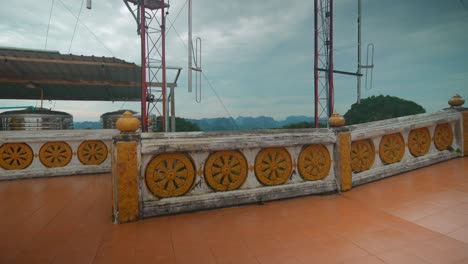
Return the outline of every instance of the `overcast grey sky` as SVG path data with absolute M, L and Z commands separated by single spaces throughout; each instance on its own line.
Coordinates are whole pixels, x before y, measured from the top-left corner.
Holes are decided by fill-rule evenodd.
M 194 10 L 194 35 L 203 38 L 203 56 L 204 72 L 213 85 L 232 116 L 270 116 L 280 119 L 290 115 L 314 115 L 313 73 L 313 0 L 226 1 L 212 0 L 193 0 Z M 420 103 L 429 113 L 447 107 L 447 100 L 457 92 L 468 100 L 468 0 L 363 0 L 363 44 L 375 43 L 375 65 L 373 90 L 363 90 L 363 97 L 382 94 L 396 96 Z M 79 23 L 72 43 L 72 36 L 76 21 L 66 8 L 78 15 L 82 0 L 55 0 L 50 22 L 47 49 L 68 53 L 80 55 L 113 56 L 140 64 L 140 45 L 135 22 L 121 0 L 93 0 L 93 9 L 83 8 L 80 19 L 93 33 Z M 31 49 L 44 49 L 52 0 L 16 0 L 2 6 L 0 10 L 0 46 L 6 46 Z M 195 95 L 187 92 L 186 83 L 187 53 L 176 32 L 185 40 L 187 32 L 187 11 L 185 7 L 168 36 L 167 43 L 168 65 L 185 67 L 177 91 L 177 116 L 194 118 L 228 116 L 205 81 L 201 105 L 195 102 Z M 335 0 L 335 51 L 335 69 L 347 71 L 356 71 L 357 59 L 357 0 Z M 57 102 L 45 102 L 45 107 L 72 113 L 77 121 L 98 120 L 102 113 L 123 108 L 139 111 L 139 103 L 107 102 Z M 356 100 L 356 77 L 335 75 L 335 109 L 343 115 Z M 177 14 L 185 4 L 186 0 L 171 0 L 169 19 L 174 20 Z M 38 105 L 37 101 L 0 100 L 1 106 Z

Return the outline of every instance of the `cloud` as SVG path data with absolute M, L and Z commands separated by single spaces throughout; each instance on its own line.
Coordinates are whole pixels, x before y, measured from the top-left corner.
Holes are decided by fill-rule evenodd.
M 203 38 L 203 68 L 206 75 L 233 116 L 264 115 L 279 117 L 302 114 L 313 115 L 313 1 L 303 0 L 271 0 L 267 2 L 242 0 L 234 1 L 198 0 L 194 2 L 194 35 Z M 376 47 L 373 91 L 363 91 L 363 96 L 389 94 L 417 101 L 430 111 L 440 110 L 440 105 L 430 98 L 443 98 L 443 103 L 455 92 L 466 93 L 468 69 L 466 52 L 468 17 L 457 1 L 415 0 L 375 1 L 363 0 L 363 57 L 365 61 L 365 44 L 373 42 Z M 122 1 L 101 0 L 93 2 L 93 10 L 83 8 L 71 50 L 73 54 L 104 56 L 113 56 L 140 64 L 140 38 L 136 33 L 136 23 Z M 176 93 L 177 113 L 183 117 L 226 116 L 224 109 L 204 79 L 202 104 L 195 103 L 194 94 L 187 93 L 187 50 L 183 43 L 187 43 L 187 18 L 185 0 L 172 0 L 169 19 L 175 23 L 167 38 L 167 64 L 184 67 Z M 0 10 L 0 45 L 36 49 L 44 48 L 51 1 L 18 0 L 10 2 Z M 335 1 L 335 67 L 340 70 L 355 71 L 357 62 L 356 51 L 357 38 L 356 19 L 357 7 L 355 1 Z M 56 0 L 51 19 L 47 48 L 67 54 L 76 20 L 60 2 Z M 98 113 L 118 110 L 124 103 L 56 102 L 56 109 L 73 111 L 77 120 L 88 118 L 98 119 Z M 356 78 L 336 75 L 335 80 L 336 108 L 343 114 L 356 99 Z M 61 0 L 76 16 L 80 9 L 81 0 Z M 123 106 L 139 111 L 139 103 L 127 103 Z M 18 101 L 1 101 L 2 105 L 18 104 Z M 177 20 L 178 12 L 184 7 Z

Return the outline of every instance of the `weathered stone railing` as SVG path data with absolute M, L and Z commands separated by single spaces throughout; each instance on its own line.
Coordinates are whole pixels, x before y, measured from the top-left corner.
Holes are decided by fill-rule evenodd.
M 152 216 L 259 202 L 305 195 L 349 190 L 354 186 L 463 155 L 463 135 L 468 133 L 463 131 L 462 113 L 453 109 L 436 113 L 417 115 L 353 126 L 329 129 L 277 130 L 212 133 L 212 132 L 139 134 L 130 132 L 114 137 L 113 146 L 114 220 L 120 223 Z
M 351 165 L 353 173 L 353 186 L 358 185 L 435 163 L 456 157 L 462 153 L 463 147 L 462 134 L 463 136 L 461 112 L 453 110 L 448 110 L 430 114 L 422 114 L 363 124 L 348 127 L 351 131 Z
M 279 130 L 232 132 L 219 133 L 207 132 L 152 134 L 142 134 L 141 139 L 129 136 L 116 137 L 115 147 L 117 151 L 114 178 L 117 183 L 121 180 L 124 184 L 117 186 L 116 204 L 120 199 L 119 195 L 138 197 L 139 204 L 132 203 L 134 209 L 138 206 L 138 214 L 124 212 L 115 205 L 117 222 L 132 220 L 143 217 L 251 203 L 318 193 L 335 192 L 337 187 L 333 165 L 334 144 L 336 140 L 334 132 L 328 129 L 308 130 Z M 140 165 L 131 165 L 140 168 L 139 178 L 132 183 L 133 191 L 127 188 L 129 180 L 123 180 L 128 176 L 118 170 L 131 160 L 135 163 L 141 158 Z M 119 150 L 126 144 L 131 144 L 135 140 L 140 140 L 140 145 L 134 144 L 134 148 L 139 148 L 137 157 L 128 159 L 128 155 L 119 158 Z
M 41 177 L 46 176 L 55 176 L 98 173 L 110 172 L 110 159 L 108 154 L 111 145 L 112 137 L 119 134 L 119 130 L 45 130 L 43 131 L 6 131 L 0 132 L 0 180 Z

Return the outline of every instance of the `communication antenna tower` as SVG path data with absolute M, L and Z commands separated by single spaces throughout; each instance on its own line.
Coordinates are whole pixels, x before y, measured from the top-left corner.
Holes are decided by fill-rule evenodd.
M 132 14 L 137 24 L 137 32 L 140 36 L 141 40 L 141 103 L 142 132 L 148 132 L 148 117 L 151 113 L 156 111 L 162 118 L 162 128 L 164 132 L 167 131 L 168 115 L 168 103 L 166 73 L 166 19 L 167 11 L 171 5 L 164 0 L 123 0 L 125 4 Z M 129 3 L 133 4 L 136 9 L 132 9 Z M 159 108 L 159 103 L 162 103 L 162 109 Z M 175 100 L 172 95 L 171 101 Z
M 320 117 L 329 117 L 333 112 L 334 97 L 333 76 L 333 0 L 314 0 L 314 28 L 315 34 L 314 43 L 315 47 L 314 54 L 314 78 L 315 110 L 315 126 L 318 127 Z
M 361 78 L 363 75 L 360 70 L 365 69 L 365 86 L 369 91 L 372 87 L 372 83 L 374 63 L 373 61 L 374 55 L 374 45 L 370 43 L 367 47 L 367 54 L 366 65 L 361 65 L 361 0 L 358 0 L 358 63 L 357 72 L 340 71 L 334 69 L 333 60 L 333 0 L 314 0 L 314 15 L 315 13 L 314 24 L 315 33 L 314 42 L 315 47 L 314 62 L 314 83 L 315 105 L 315 127 L 318 128 L 319 121 L 321 117 L 330 117 L 334 109 L 334 92 L 333 73 L 348 75 L 357 76 L 357 103 L 360 103 L 361 93 Z M 368 82 L 368 75 L 370 69 L 370 82 Z M 369 58 L 371 61 L 369 65 Z

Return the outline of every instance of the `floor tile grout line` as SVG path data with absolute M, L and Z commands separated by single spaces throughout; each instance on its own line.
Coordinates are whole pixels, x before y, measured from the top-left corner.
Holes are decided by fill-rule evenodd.
M 91 264 L 94 263 L 97 253 L 99 249 L 103 242 L 103 238 L 104 234 L 103 232 L 100 236 L 101 237 L 99 241 L 99 243 L 94 251 L 93 258 L 94 259 L 90 262 Z M 97 195 L 97 196 L 93 201 L 91 208 L 94 206 L 96 201 L 98 201 L 99 197 L 99 195 Z M 86 215 L 86 217 L 90 215 L 91 213 L 92 212 L 88 212 Z M 98 185 L 102 183 L 97 182 Z
M 67 205 L 69 201 L 73 199 L 73 196 L 65 202 L 63 207 L 45 224 L 36 234 L 39 234 L 49 226 L 49 225 L 61 212 L 67 208 Z M 16 259 L 22 252 L 32 244 L 34 239 L 32 239 L 27 245 L 23 246 L 23 247 L 16 255 L 12 257 L 12 259 Z M 87 188 L 84 188 L 92 184 L 93 181 L 85 185 L 75 194 L 78 195 L 83 192 Z

